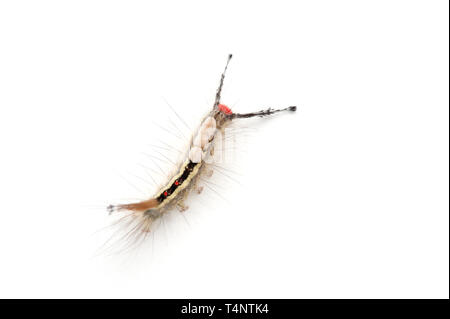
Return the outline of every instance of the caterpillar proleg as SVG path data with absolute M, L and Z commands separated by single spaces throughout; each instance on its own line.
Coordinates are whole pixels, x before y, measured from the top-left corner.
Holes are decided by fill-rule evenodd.
M 129 213 L 126 217 L 131 219 L 132 228 L 129 235 L 144 234 L 150 232 L 154 223 L 166 213 L 175 208 L 182 212 L 189 208 L 185 203 L 185 199 L 194 188 L 199 194 L 203 188 L 198 186 L 200 177 L 207 172 L 208 160 L 214 152 L 215 143 L 219 133 L 223 131 L 232 121 L 255 117 L 264 117 L 277 113 L 287 111 L 296 111 L 296 106 L 291 106 L 281 109 L 268 109 L 250 113 L 235 113 L 227 106 L 221 103 L 221 94 L 227 68 L 232 57 L 231 53 L 228 57 L 224 71 L 221 75 L 219 85 L 216 92 L 215 101 L 212 108 L 201 121 L 197 129 L 192 135 L 186 155 L 173 174 L 163 186 L 151 197 L 142 201 L 125 204 L 113 205 L 109 205 L 107 208 L 110 213 L 124 211 Z

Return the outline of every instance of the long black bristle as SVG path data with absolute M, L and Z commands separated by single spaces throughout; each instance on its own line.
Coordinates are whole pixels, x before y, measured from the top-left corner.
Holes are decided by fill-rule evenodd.
M 295 106 L 291 106 L 283 109 L 275 109 L 269 108 L 266 110 L 262 110 L 257 112 L 245 113 L 234 113 L 229 115 L 232 119 L 237 118 L 249 118 L 258 116 L 261 117 L 268 116 L 279 112 L 288 111 L 292 111 L 292 112 L 296 111 L 297 107 Z

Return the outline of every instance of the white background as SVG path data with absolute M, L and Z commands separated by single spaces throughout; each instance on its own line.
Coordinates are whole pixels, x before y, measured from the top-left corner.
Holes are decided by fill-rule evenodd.
M 448 1 L 12 1 L 0 2 L 0 297 L 82 297 L 195 298 L 199 297 L 308 298 L 448 298 L 449 280 L 449 126 Z M 101 229 L 111 223 L 104 206 L 132 197 L 145 198 L 124 180 L 146 191 L 138 164 L 153 165 L 142 153 L 153 153 L 149 145 L 171 139 L 159 126 L 167 127 L 167 118 L 177 120 L 166 101 L 192 126 L 210 109 L 227 54 L 234 53 L 225 84 L 222 101 L 240 112 L 297 105 L 299 112 L 245 123 L 249 130 L 236 131 L 237 151 L 236 163 L 231 165 L 236 182 L 213 175 L 217 193 L 210 190 L 191 198 L 190 208 L 181 218 L 178 213 L 170 214 L 146 245 L 128 253 L 110 255 L 96 252 L 108 236 Z

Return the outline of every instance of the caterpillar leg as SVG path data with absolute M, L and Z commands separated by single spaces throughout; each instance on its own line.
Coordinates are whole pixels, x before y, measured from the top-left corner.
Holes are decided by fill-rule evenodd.
M 186 205 L 182 202 L 178 202 L 176 206 L 179 212 L 183 212 L 187 210 L 190 207 Z
M 197 194 L 201 194 L 202 190 L 203 192 L 204 187 L 203 186 L 199 186 L 195 188 L 195 189 L 197 193 Z
M 152 225 L 152 221 L 150 220 L 148 220 L 144 222 L 144 225 L 141 230 L 144 233 L 149 233 Z
M 207 170 L 205 174 L 205 176 L 209 178 L 212 177 L 212 176 L 214 172 L 214 170 L 212 169 L 208 170 Z

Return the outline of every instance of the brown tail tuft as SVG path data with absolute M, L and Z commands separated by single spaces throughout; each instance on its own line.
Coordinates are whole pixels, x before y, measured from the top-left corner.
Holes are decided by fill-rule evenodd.
M 156 207 L 158 205 L 158 201 L 154 198 L 147 200 L 141 202 L 128 204 L 124 204 L 115 206 L 115 209 L 118 210 L 140 211 L 145 211 L 152 208 Z

